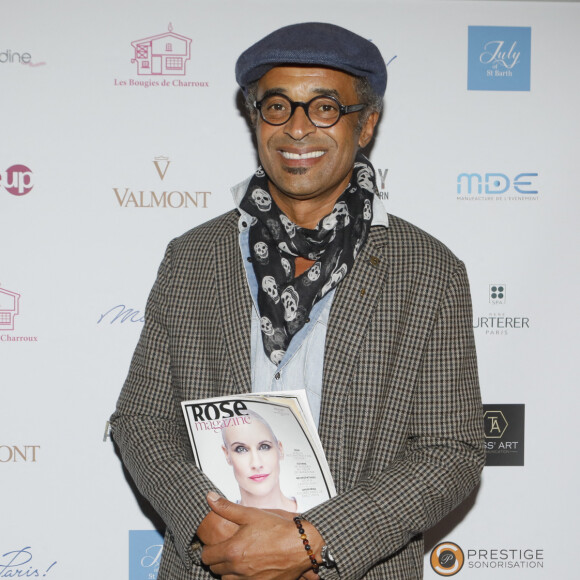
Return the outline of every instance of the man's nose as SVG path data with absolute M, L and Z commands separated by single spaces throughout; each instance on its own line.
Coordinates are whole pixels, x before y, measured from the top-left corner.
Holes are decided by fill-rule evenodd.
M 299 105 L 292 116 L 284 126 L 284 132 L 295 140 L 299 140 L 316 131 L 317 128 L 309 119 L 304 108 Z

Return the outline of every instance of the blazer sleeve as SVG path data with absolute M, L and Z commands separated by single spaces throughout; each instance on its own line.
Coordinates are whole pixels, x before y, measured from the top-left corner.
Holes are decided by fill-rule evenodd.
M 431 527 L 462 501 L 478 484 L 484 463 L 482 407 L 478 382 L 477 367 L 472 325 L 472 314 L 468 280 L 463 264 L 458 262 L 450 277 L 423 354 L 410 413 L 408 434 L 402 453 L 380 473 L 359 481 L 354 487 L 304 514 L 305 518 L 315 526 L 329 545 L 337 562 L 337 568 L 323 573 L 324 578 L 359 579 L 372 567 L 404 547 L 414 536 Z
M 200 563 L 200 551 L 192 548 L 197 527 L 209 511 L 205 497 L 209 490 L 219 491 L 195 465 L 182 418 L 178 416 L 180 406 L 172 387 L 168 314 L 169 310 L 168 296 L 172 281 L 171 270 L 171 243 L 161 264 L 146 306 L 144 327 L 134 354 L 127 377 L 111 420 L 113 438 L 120 451 L 124 463 L 139 490 L 163 519 L 172 537 L 178 553 L 187 568 Z

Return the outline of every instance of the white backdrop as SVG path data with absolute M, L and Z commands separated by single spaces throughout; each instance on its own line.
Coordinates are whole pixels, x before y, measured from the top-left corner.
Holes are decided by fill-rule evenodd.
M 387 209 L 436 235 L 466 262 L 470 276 L 483 398 L 488 407 L 491 446 L 501 404 L 525 405 L 525 433 L 511 439 L 513 449 L 526 445 L 524 466 L 487 466 L 479 492 L 427 536 L 425 578 L 440 577 L 430 566 L 430 548 L 447 540 L 462 548 L 465 562 L 459 578 L 575 578 L 575 564 L 578 466 L 573 444 L 578 436 L 578 257 L 576 158 L 580 125 L 578 76 L 580 7 L 575 3 L 463 1 L 302 1 L 287 4 L 258 1 L 79 1 L 2 0 L 0 27 L 0 412 L 0 577 L 46 577 L 53 580 L 154 579 L 155 575 L 154 538 L 145 533 L 142 546 L 129 530 L 154 530 L 158 522 L 132 492 L 109 440 L 102 440 L 142 325 L 142 312 L 166 244 L 178 234 L 233 207 L 228 188 L 247 176 L 257 164 L 250 133 L 238 107 L 233 67 L 240 52 L 276 27 L 305 20 L 331 21 L 372 39 L 390 63 L 386 110 L 371 155 Z M 531 47 L 521 42 L 504 58 L 513 74 L 530 78 L 530 90 L 467 90 L 470 66 L 469 27 L 519 27 L 531 30 Z M 191 45 L 185 57 L 175 54 L 161 74 L 138 74 L 134 42 L 153 37 L 154 50 L 166 53 L 150 63 L 152 73 L 172 48 Z M 483 192 L 468 191 L 461 173 L 481 175 Z M 505 426 L 517 423 L 504 407 Z M 136 551 L 129 560 L 129 537 Z M 483 29 L 492 42 L 496 31 Z

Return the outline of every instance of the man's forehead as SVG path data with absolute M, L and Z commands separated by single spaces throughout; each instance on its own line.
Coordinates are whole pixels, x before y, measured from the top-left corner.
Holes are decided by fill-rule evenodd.
M 355 77 L 347 73 L 326 67 L 292 66 L 285 65 L 272 68 L 258 80 L 258 94 L 262 95 L 266 92 L 274 92 L 289 93 L 295 91 L 307 92 L 314 95 L 323 94 L 337 97 L 344 94 L 356 93 L 356 81 Z

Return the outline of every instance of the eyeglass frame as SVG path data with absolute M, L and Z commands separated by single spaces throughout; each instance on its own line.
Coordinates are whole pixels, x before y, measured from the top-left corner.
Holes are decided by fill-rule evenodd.
M 253 105 L 255 109 L 259 111 L 261 119 L 268 124 L 272 126 L 281 126 L 289 122 L 298 107 L 303 109 L 307 118 L 315 127 L 324 129 L 332 127 L 338 123 L 343 116 L 355 112 L 359 112 L 369 105 L 364 103 L 343 106 L 338 99 L 330 95 L 318 95 L 307 102 L 294 101 L 285 95 L 277 92 L 266 95 L 259 101 L 254 101 Z M 314 122 L 309 116 L 308 109 L 312 102 L 323 98 L 330 99 L 336 103 L 339 110 L 339 114 L 336 120 L 329 125 L 320 125 Z M 280 123 L 273 123 L 264 118 L 262 110 L 262 103 L 267 99 L 276 96 L 282 97 L 290 103 L 290 114 L 284 122 Z

